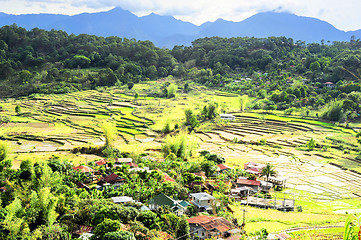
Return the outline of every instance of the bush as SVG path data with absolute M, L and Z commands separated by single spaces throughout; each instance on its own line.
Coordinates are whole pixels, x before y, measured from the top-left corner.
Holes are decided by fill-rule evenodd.
M 166 134 L 171 132 L 170 125 L 169 121 L 167 121 L 167 122 L 163 129 L 162 130 L 163 133 Z
M 136 239 L 133 233 L 128 231 L 116 231 L 114 232 L 109 232 L 105 234 L 104 235 L 103 240 L 136 240 Z
M 346 115 L 343 110 L 343 102 L 341 101 L 336 100 L 327 104 L 323 109 L 321 116 L 322 119 L 331 121 L 340 122 L 344 122 L 346 118 Z
M 162 145 L 162 151 L 164 155 L 164 157 L 167 157 L 170 153 L 174 153 L 178 158 L 182 158 L 185 159 L 192 156 L 194 152 L 198 146 L 196 138 L 190 135 L 184 134 L 185 133 L 181 133 L 175 136 L 170 136 L 168 135 L 165 139 L 163 144 Z

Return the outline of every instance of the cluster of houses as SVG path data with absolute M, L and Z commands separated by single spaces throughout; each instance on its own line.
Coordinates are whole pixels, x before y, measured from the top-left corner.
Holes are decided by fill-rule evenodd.
M 278 177 L 269 177 L 267 183 L 266 181 L 258 180 L 254 179 L 254 180 L 243 177 L 239 177 L 232 182 L 232 188 L 228 196 L 236 200 L 240 200 L 246 198 L 247 196 L 251 196 L 259 192 L 268 192 L 274 187 L 280 189 L 285 188 L 286 178 Z M 252 162 L 248 162 L 244 164 L 244 170 L 250 174 L 255 176 L 257 178 L 261 179 L 262 175 L 262 170 L 265 166 L 264 164 L 260 164 Z M 221 172 L 233 169 L 223 164 L 219 164 L 221 165 L 217 165 L 220 169 Z
M 137 206 L 140 211 L 156 211 L 161 207 L 165 207 L 169 209 L 178 216 L 189 213 L 189 206 L 193 206 L 197 212 L 205 212 L 209 214 L 215 214 L 216 199 L 211 194 L 216 187 L 207 181 L 201 182 L 194 182 L 189 185 L 189 189 L 193 189 L 198 184 L 200 191 L 205 190 L 208 192 L 201 192 L 191 193 L 189 196 L 189 201 L 180 200 L 176 200 L 162 193 L 158 194 L 144 204 L 128 196 L 119 196 L 111 198 L 114 203 Z M 190 226 L 190 233 L 193 239 L 206 239 L 214 237 L 218 239 L 239 239 L 242 231 L 235 225 L 222 217 L 214 216 L 203 215 L 199 216 L 193 217 L 187 219 Z M 97 179 L 95 170 L 87 166 L 81 165 L 82 166 L 73 167 L 74 170 L 85 173 L 89 177 L 90 181 L 96 180 L 97 185 L 95 189 L 102 190 L 105 186 L 110 185 L 116 188 L 125 182 L 125 180 L 116 174 L 112 173 L 98 180 Z M 120 158 L 115 162 L 114 166 L 120 166 L 124 164 L 131 166 L 130 171 L 151 171 L 146 168 L 140 168 L 135 164 L 131 158 Z M 88 234 L 94 229 L 87 226 L 80 226 L 73 234 L 77 236 Z M 226 171 L 231 168 L 223 164 L 218 164 L 219 172 Z M 103 159 L 94 163 L 97 166 L 107 165 L 107 161 Z M 176 181 L 164 172 L 164 181 L 171 181 L 175 182 Z M 204 181 L 206 177 L 202 171 L 201 173 L 195 173 L 195 175 L 202 177 Z M 86 184 L 82 183 L 77 183 L 79 188 L 88 188 Z
M 161 207 L 165 207 L 169 209 L 178 216 L 189 213 L 189 205 L 198 212 L 205 212 L 211 215 L 202 215 L 186 219 L 190 225 L 190 232 L 193 239 L 207 239 L 213 237 L 220 239 L 238 239 L 242 232 L 238 227 L 224 218 L 216 216 L 215 208 L 217 205 L 216 199 L 211 194 L 216 187 L 212 181 L 208 181 L 204 173 L 193 173 L 203 179 L 203 181 L 189 183 L 188 188 L 194 192 L 189 195 L 189 201 L 179 200 L 174 199 L 162 193 L 155 196 L 144 204 L 135 200 L 131 197 L 127 196 L 119 196 L 111 198 L 114 203 L 119 204 L 132 204 L 132 206 L 138 206 L 139 211 L 156 211 Z M 275 178 L 269 178 L 268 182 L 257 180 L 251 180 L 243 177 L 239 177 L 233 181 L 228 182 L 233 186 L 228 196 L 236 200 L 244 199 L 261 191 L 267 192 L 274 186 L 284 187 L 285 179 Z M 110 185 L 116 188 L 125 183 L 124 179 L 113 173 L 97 180 L 97 189 L 102 190 L 105 186 Z M 151 171 L 147 168 L 139 168 L 137 164 L 130 158 L 120 158 L 115 162 L 114 166 L 120 166 L 123 164 L 130 166 L 130 171 Z M 244 164 L 244 170 L 255 176 L 260 177 L 264 165 L 250 162 Z M 72 169 L 83 172 L 91 179 L 96 179 L 94 174 L 95 172 L 91 167 L 81 165 Z M 232 168 L 224 164 L 217 165 L 219 173 L 231 170 Z M 100 166 L 108 164 L 106 160 L 99 160 L 94 164 Z M 165 173 L 164 173 L 164 181 L 176 181 Z M 85 184 L 79 182 L 78 187 L 88 188 Z M 199 187 L 194 191 L 196 186 Z

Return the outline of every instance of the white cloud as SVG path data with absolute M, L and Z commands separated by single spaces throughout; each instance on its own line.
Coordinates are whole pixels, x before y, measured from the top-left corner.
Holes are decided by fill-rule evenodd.
M 161 15 L 170 15 L 183 20 L 198 24 L 208 21 L 214 21 L 219 18 L 234 21 L 240 21 L 259 12 L 270 11 L 285 11 L 304 16 L 316 17 L 329 22 L 339 29 L 346 30 L 350 30 L 361 29 L 361 14 L 358 13 L 361 8 L 361 0 L 355 0 L 271 0 L 225 0 L 221 1 L 217 0 L 0 0 L 0 11 L 17 14 L 24 13 L 38 13 L 46 11 L 50 13 L 75 14 L 83 12 L 92 12 L 108 10 L 114 7 L 119 7 L 130 11 L 139 16 L 154 12 Z

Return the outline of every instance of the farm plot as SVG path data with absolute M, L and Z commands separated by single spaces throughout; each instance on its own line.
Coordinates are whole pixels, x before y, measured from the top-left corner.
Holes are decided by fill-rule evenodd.
M 148 126 L 154 124 L 151 120 L 143 118 L 134 114 L 135 109 L 138 107 L 127 100 L 109 93 L 102 93 L 95 91 L 85 91 L 62 95 L 38 96 L 28 100 L 17 100 L 8 104 L 9 106 L 8 111 L 2 112 L 0 114 L 10 118 L 10 122 L 2 125 L 0 132 L 3 139 L 11 141 L 14 152 L 45 152 L 69 150 L 77 146 L 87 144 L 94 144 L 92 145 L 104 144 L 104 140 L 102 136 L 102 121 L 110 121 L 114 122 L 118 130 L 118 144 L 136 141 L 134 137 L 143 138 L 153 136 Z M 21 108 L 21 113 L 17 114 L 10 110 L 18 104 Z

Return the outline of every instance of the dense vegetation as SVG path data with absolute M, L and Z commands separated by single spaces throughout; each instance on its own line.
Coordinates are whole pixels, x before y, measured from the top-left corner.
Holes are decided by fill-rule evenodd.
M 360 41 L 353 38 L 349 42 L 317 43 L 308 44 L 283 37 L 272 37 L 261 39 L 244 37 L 226 39 L 215 37 L 195 40 L 191 47 L 175 46 L 172 50 L 156 48 L 151 42 L 115 37 L 106 38 L 82 34 L 77 36 L 60 31 L 47 31 L 35 28 L 31 31 L 13 25 L 1 27 L 0 32 L 0 93 L 2 97 L 26 96 L 35 93 L 63 93 L 106 86 L 120 86 L 127 83 L 130 89 L 134 83 L 165 77 L 171 75 L 228 91 L 255 97 L 262 100 L 254 103 L 251 108 L 262 108 L 266 110 L 283 109 L 292 112 L 294 107 L 299 108 L 304 107 L 316 109 L 328 104 L 322 114 L 323 119 L 338 121 L 357 118 L 360 110 L 358 103 L 361 99 L 360 94 L 361 60 Z M 165 86 L 159 97 L 171 97 L 175 95 Z

